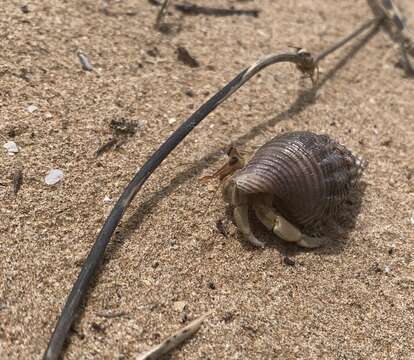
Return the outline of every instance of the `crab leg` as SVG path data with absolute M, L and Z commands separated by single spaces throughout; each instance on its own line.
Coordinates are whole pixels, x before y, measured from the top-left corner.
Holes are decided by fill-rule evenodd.
M 238 189 L 235 183 L 232 190 L 232 197 L 231 201 L 234 207 L 234 219 L 237 226 L 247 240 L 253 245 L 259 247 L 264 247 L 264 243 L 258 240 L 254 235 L 251 230 L 248 215 L 248 195 L 244 194 Z
M 324 243 L 324 238 L 315 237 L 311 237 L 304 234 L 296 227 L 289 222 L 283 217 L 275 212 L 271 206 L 266 201 L 260 202 L 258 201 L 253 204 L 253 208 L 258 218 L 263 224 L 267 228 L 272 231 L 276 235 L 286 241 L 291 242 L 296 242 L 300 246 L 307 248 L 315 248 L 320 246 Z

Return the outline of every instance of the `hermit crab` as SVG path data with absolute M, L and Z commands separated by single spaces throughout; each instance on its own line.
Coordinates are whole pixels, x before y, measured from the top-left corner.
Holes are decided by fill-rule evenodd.
M 235 224 L 247 240 L 253 245 L 263 247 L 264 243 L 257 239 L 253 233 L 249 221 L 249 208 L 253 209 L 257 217 L 264 226 L 285 241 L 294 242 L 303 247 L 312 248 L 321 246 L 325 240 L 324 237 L 308 235 L 302 230 L 316 225 L 322 221 L 335 215 L 342 203 L 346 200 L 361 174 L 365 163 L 346 148 L 327 136 L 304 131 L 299 131 L 278 135 L 262 146 L 246 165 L 236 148 L 231 148 L 228 153 L 229 157 L 228 163 L 211 176 L 220 178 L 224 200 L 232 206 Z

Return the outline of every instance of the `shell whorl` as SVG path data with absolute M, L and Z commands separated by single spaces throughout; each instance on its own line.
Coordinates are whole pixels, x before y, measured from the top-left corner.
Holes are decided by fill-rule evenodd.
M 239 189 L 248 194 L 266 193 L 273 197 L 274 206 L 284 216 L 298 226 L 306 226 L 315 224 L 324 218 L 334 215 L 340 204 L 345 200 L 363 169 L 363 162 L 343 146 L 331 139 L 326 135 L 319 135 L 305 131 L 280 134 L 262 146 L 244 168 L 233 175 Z

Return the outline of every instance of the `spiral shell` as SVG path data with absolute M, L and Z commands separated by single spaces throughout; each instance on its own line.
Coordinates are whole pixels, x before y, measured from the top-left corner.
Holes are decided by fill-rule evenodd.
M 333 216 L 346 198 L 362 172 L 364 163 L 343 146 L 331 139 L 326 135 L 319 135 L 309 132 L 301 131 L 282 134 L 274 138 L 260 148 L 246 166 L 233 175 L 233 180 L 237 183 L 237 187 L 247 195 L 263 193 L 273 196 L 272 202 L 277 211 L 294 224 L 300 227 L 305 227 L 317 224 L 323 219 Z

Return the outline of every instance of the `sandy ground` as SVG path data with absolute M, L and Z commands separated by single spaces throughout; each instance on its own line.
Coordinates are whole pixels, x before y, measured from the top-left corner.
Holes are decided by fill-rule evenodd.
M 302 94 L 311 87 L 310 80 L 303 80 L 291 64 L 272 67 L 260 74 L 206 119 L 163 163 L 133 202 L 118 229 L 65 352 L 65 359 L 130 359 L 195 317 L 212 312 L 197 336 L 171 355 L 173 359 L 414 359 L 414 244 L 413 240 L 414 220 L 414 80 L 405 77 L 396 65 L 397 49 L 382 32 L 360 47 L 347 46 L 321 62 L 322 84 L 314 100 Z M 102 13 L 99 1 L 30 1 L 25 12 L 20 1 L 1 1 L 0 26 L 0 199 L 0 359 L 38 359 L 42 355 L 68 293 L 93 242 L 114 203 L 104 202 L 105 196 L 116 199 L 142 163 L 191 112 L 241 70 L 262 55 L 284 49 L 290 44 L 303 46 L 317 53 L 371 15 L 364 1 L 218 1 L 196 1 L 203 5 L 261 9 L 259 17 L 183 16 L 172 7 L 166 21 L 172 25 L 173 33 L 161 34 L 152 28 L 158 8 L 144 0 L 110 1 L 109 14 Z M 347 202 L 342 229 L 324 248 L 308 252 L 279 241 L 256 223 L 256 230 L 269 244 L 263 251 L 248 246 L 237 232 L 221 198 L 213 199 L 213 194 L 197 179 L 216 170 L 225 159 L 224 151 L 232 141 L 248 154 L 277 133 L 301 129 L 329 134 L 370 162 L 362 181 L 365 194 Z M 96 157 L 94 152 L 114 135 L 110 122 L 122 119 L 139 124 L 138 131 L 121 146 Z M 199 61 L 199 67 L 190 67 L 177 60 L 177 47 L 183 46 Z M 52 187 L 43 180 L 50 169 L 63 169 L 64 179 Z M 83 71 L 75 52 L 81 48 L 94 67 L 94 72 Z M 11 177 L 22 168 L 23 184 L 17 195 L 13 193 Z M 20 151 L 12 157 L 2 147 L 8 141 L 15 141 Z M 101 316 L 104 311 L 123 311 L 124 315 L 108 319 Z M 217 220 L 224 224 L 227 238 L 216 229 Z M 32 114 L 27 110 L 31 104 L 38 108 Z M 290 265 L 283 261 L 286 254 L 293 261 Z M 408 4 L 414 15 L 414 3 Z

